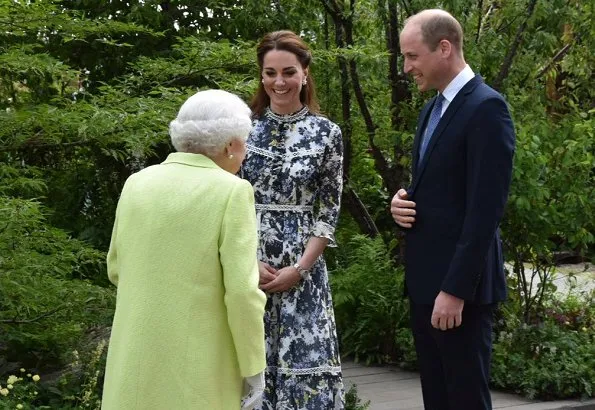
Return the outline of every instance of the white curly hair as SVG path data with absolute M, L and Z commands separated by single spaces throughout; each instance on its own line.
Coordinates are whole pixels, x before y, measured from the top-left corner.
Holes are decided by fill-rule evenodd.
M 222 152 L 226 144 L 235 139 L 246 140 L 251 127 L 251 112 L 248 106 L 236 95 L 222 90 L 207 90 L 198 92 L 187 99 L 180 109 L 176 118 L 169 124 L 169 132 L 173 146 L 178 152 L 201 153 L 212 157 Z

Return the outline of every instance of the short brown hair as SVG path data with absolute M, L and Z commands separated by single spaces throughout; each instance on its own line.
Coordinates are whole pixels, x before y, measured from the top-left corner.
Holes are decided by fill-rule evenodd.
M 441 40 L 448 40 L 462 55 L 463 47 L 463 31 L 459 22 L 450 14 L 443 10 L 436 9 L 432 10 L 425 10 L 407 19 L 405 24 L 411 20 L 415 20 L 415 23 L 419 25 L 424 43 L 428 46 L 431 51 L 435 51 Z
M 290 52 L 296 56 L 303 69 L 309 68 L 312 58 L 310 50 L 307 44 L 297 35 L 291 31 L 285 30 L 268 33 L 265 35 L 257 47 L 257 60 L 260 71 L 262 73 L 264 57 L 270 50 L 280 50 Z M 314 80 L 309 72 L 307 84 L 302 87 L 300 94 L 300 101 L 309 108 L 312 113 L 319 113 L 320 107 L 316 96 Z M 256 117 L 261 116 L 270 103 L 270 99 L 265 90 L 263 84 L 259 81 L 258 89 L 251 102 L 250 107 L 253 113 Z

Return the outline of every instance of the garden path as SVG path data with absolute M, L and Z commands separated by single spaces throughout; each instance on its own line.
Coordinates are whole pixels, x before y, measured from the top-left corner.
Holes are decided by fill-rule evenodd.
M 385 366 L 366 366 L 346 360 L 343 364 L 343 373 L 347 390 L 354 383 L 357 387 L 358 395 L 363 402 L 370 401 L 369 410 L 424 410 L 419 377 L 419 373 L 405 371 L 397 367 Z M 595 400 L 584 401 L 576 400 L 570 400 L 543 402 L 527 399 L 521 396 L 502 392 L 492 391 L 493 408 L 507 410 L 547 410 L 568 409 L 595 410 Z M 462 408 L 456 410 L 468 410 Z
M 346 360 L 343 364 L 343 373 L 347 389 L 354 383 L 357 387 L 358 395 L 364 402 L 370 400 L 369 410 L 424 410 L 423 405 L 420 382 L 418 373 L 405 371 L 397 367 L 387 366 L 366 366 Z M 545 402 L 530 400 L 518 395 L 496 391 L 492 391 L 493 408 L 509 410 L 545 410 L 568 409 L 595 410 L 595 399 L 587 401 L 573 400 L 553 401 Z M 557 274 L 554 280 L 559 294 L 563 295 L 573 288 L 572 292 L 587 292 L 595 289 L 595 266 L 583 263 L 579 264 L 557 266 L 556 270 Z

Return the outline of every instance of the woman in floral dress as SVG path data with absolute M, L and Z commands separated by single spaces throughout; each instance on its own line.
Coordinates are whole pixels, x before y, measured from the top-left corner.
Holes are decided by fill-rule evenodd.
M 248 140 L 248 153 L 243 166 L 243 175 L 254 187 L 260 239 L 259 252 L 260 286 L 268 295 L 264 318 L 267 354 L 266 382 L 262 410 L 283 410 L 304 409 L 319 410 L 344 408 L 344 392 L 333 307 L 326 266 L 321 254 L 327 246 L 335 246 L 334 233 L 339 211 L 342 188 L 342 164 L 343 152 L 341 132 L 338 126 L 319 114 L 313 81 L 309 74 L 311 53 L 300 37 L 289 31 L 278 31 L 266 35 L 256 50 L 262 81 L 252 103 L 254 116 L 253 129 Z

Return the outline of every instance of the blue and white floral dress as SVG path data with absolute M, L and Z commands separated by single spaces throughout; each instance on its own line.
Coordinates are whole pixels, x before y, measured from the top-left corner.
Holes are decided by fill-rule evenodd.
M 342 188 L 342 170 L 343 150 L 341 132 L 337 125 L 325 118 L 311 113 L 306 106 L 298 112 L 290 115 L 277 115 L 269 109 L 253 123 L 253 129 L 248 139 L 248 152 L 241 173 L 254 187 L 260 238 L 258 258 L 277 269 L 292 265 L 299 260 L 311 236 L 329 238 L 329 246 L 335 246 L 334 233 L 339 211 Z M 301 281 L 288 291 L 269 294 L 264 316 L 267 353 L 266 383 L 262 410 L 290 410 L 299 409 L 320 410 L 344 408 L 344 393 L 335 321 L 330 288 L 324 259 L 320 257 L 311 269 L 310 277 Z

